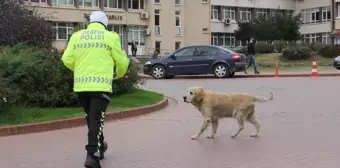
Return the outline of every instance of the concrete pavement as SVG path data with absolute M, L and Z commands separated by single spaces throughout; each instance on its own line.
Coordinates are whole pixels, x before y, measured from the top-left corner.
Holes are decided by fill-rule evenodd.
M 337 130 L 340 126 L 340 114 L 338 108 L 338 89 L 340 78 L 336 77 L 326 77 L 322 78 L 272 78 L 238 79 L 229 80 L 215 79 L 183 80 L 179 79 L 167 80 L 148 80 L 144 88 L 161 92 L 180 101 L 171 101 L 170 106 L 162 111 L 139 117 L 124 120 L 104 123 L 104 135 L 109 144 L 109 149 L 106 154 L 106 158 L 102 162 L 102 168 L 190 168 L 242 168 L 246 167 L 263 168 L 338 168 L 340 164 L 340 137 Z M 43 167 L 69 168 L 82 167 L 85 157 L 86 127 L 79 127 L 70 129 L 0 138 L 0 162 L 4 168 L 32 168 Z M 209 140 L 204 137 L 210 133 L 210 129 L 198 140 L 194 141 L 190 140 L 191 135 L 198 131 L 201 123 L 201 116 L 194 107 L 181 101 L 181 97 L 187 88 L 195 85 L 202 86 L 215 91 L 228 92 L 244 92 L 262 95 L 268 95 L 267 87 L 271 87 L 274 92 L 274 101 L 257 105 L 256 109 L 262 128 L 258 138 L 254 139 L 247 136 L 255 130 L 250 124 L 246 124 L 244 131 L 235 139 L 231 139 L 230 135 L 238 128 L 234 120 L 226 119 L 222 120 L 215 140 Z

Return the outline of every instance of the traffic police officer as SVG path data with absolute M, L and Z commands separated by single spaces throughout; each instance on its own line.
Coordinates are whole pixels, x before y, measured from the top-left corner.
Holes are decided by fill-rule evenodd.
M 79 101 L 85 112 L 88 129 L 88 143 L 85 148 L 87 151 L 87 156 L 84 166 L 87 168 L 101 168 L 100 160 L 104 158 L 104 153 L 107 149 L 107 144 L 104 140 L 103 131 L 105 112 L 110 100 L 108 94 L 112 92 L 113 70 L 116 65 L 116 79 L 123 77 L 128 69 L 129 61 L 125 53 L 121 48 L 121 43 L 118 34 L 107 30 L 108 20 L 106 14 L 101 11 L 94 11 L 90 16 L 90 23 L 86 29 L 75 32 L 71 37 L 67 47 L 62 57 L 62 61 L 66 67 L 74 72 L 74 90 L 78 95 Z

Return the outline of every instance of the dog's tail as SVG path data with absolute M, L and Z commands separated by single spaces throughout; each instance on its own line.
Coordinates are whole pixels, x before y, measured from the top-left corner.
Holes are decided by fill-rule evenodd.
M 259 96 L 255 96 L 253 97 L 253 101 L 258 102 L 266 102 L 270 101 L 274 99 L 274 96 L 271 88 L 269 88 L 269 96 L 267 97 Z

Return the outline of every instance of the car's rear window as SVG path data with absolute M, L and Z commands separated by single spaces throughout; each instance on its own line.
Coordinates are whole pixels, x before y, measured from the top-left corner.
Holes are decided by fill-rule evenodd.
M 219 52 L 223 54 L 234 54 L 236 53 L 232 51 L 227 49 L 221 48 L 219 48 Z

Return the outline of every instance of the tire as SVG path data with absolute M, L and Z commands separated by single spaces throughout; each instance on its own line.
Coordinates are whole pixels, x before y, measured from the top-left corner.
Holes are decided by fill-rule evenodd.
M 336 67 L 337 70 L 340 70 L 340 67 Z
M 215 65 L 213 69 L 213 75 L 214 73 L 215 77 L 222 78 L 228 77 L 230 75 L 229 73 L 229 69 L 227 65 L 223 64 L 218 64 L 216 65 Z
M 151 73 L 152 77 L 156 79 L 164 79 L 166 76 L 166 71 L 164 67 L 165 66 L 160 65 L 156 65 L 152 68 Z

